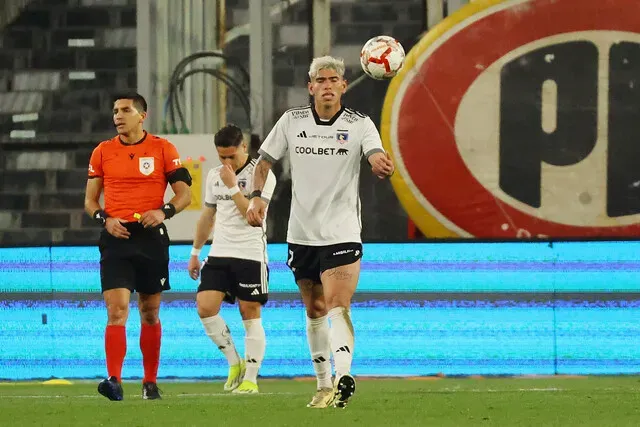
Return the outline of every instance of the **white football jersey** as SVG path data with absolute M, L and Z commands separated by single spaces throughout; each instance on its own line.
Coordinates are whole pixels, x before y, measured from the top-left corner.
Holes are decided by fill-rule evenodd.
M 266 219 L 261 228 L 250 226 L 237 207 L 230 194 L 230 189 L 225 185 L 220 177 L 221 165 L 209 171 L 206 182 L 205 206 L 217 208 L 212 241 L 209 253 L 211 257 L 228 257 L 252 260 L 267 263 Z M 257 161 L 250 158 L 247 163 L 236 172 L 238 186 L 242 195 L 247 197 L 251 191 L 252 187 L 253 170 Z M 275 175 L 270 171 L 262 193 L 262 198 L 270 201 L 276 184 Z
M 291 168 L 292 198 L 287 238 L 288 242 L 302 245 L 319 246 L 351 242 L 361 242 L 361 220 L 359 190 L 359 175 L 362 155 L 366 157 L 376 152 L 383 152 L 380 136 L 373 122 L 368 116 L 344 107 L 330 121 L 321 120 L 312 106 L 289 109 L 282 115 L 261 146 L 259 154 L 274 163 L 288 154 Z

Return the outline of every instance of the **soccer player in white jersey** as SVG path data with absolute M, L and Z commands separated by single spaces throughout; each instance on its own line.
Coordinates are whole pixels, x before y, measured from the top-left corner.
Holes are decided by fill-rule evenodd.
M 249 225 L 245 218 L 249 201 L 246 196 L 251 187 L 256 160 L 249 157 L 241 129 L 233 125 L 228 125 L 218 131 L 213 140 L 222 165 L 209 171 L 206 182 L 205 206 L 196 227 L 192 251 L 187 268 L 191 278 L 195 280 L 201 275 L 201 279 L 197 294 L 197 310 L 206 333 L 225 356 L 229 364 L 229 374 L 223 389 L 235 393 L 258 393 L 257 375 L 264 356 L 266 343 L 265 334 L 261 319 L 261 308 L 268 300 L 268 281 L 266 225 L 256 228 Z M 236 297 L 239 302 L 239 307 L 245 330 L 245 360 L 239 356 L 227 325 L 219 313 L 223 300 L 234 304 Z M 262 192 L 262 200 L 267 204 L 273 193 L 276 182 L 275 176 L 270 171 Z M 213 238 L 208 257 L 202 268 L 198 257 L 203 246 L 213 231 Z
M 264 222 L 267 205 L 263 200 L 268 174 L 273 164 L 288 155 L 291 167 L 292 187 L 292 200 L 287 238 L 288 246 L 288 265 L 292 271 L 306 307 L 308 342 L 317 379 L 317 391 L 308 407 L 320 408 L 331 406 L 344 407 L 355 392 L 355 379 L 350 375 L 354 345 L 354 332 L 351 319 L 350 304 L 358 282 L 362 254 L 360 204 L 358 187 L 361 155 L 366 157 L 375 175 L 382 179 L 393 174 L 394 164 L 384 151 L 378 131 L 369 117 L 343 106 L 341 100 L 347 85 L 344 76 L 345 67 L 343 61 L 326 55 L 313 60 L 310 67 L 308 89 L 314 100 L 312 105 L 288 110 L 282 115 L 261 146 L 259 160 L 254 170 L 253 188 L 247 213 L 247 220 L 252 226 L 261 227 Z M 333 353 L 336 377 L 332 385 L 331 379 L 330 351 Z

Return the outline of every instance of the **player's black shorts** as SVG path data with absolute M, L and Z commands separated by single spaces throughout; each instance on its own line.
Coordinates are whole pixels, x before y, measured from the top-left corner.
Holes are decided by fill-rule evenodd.
M 102 231 L 99 239 L 101 287 L 103 292 L 111 289 L 124 288 L 146 294 L 154 294 L 170 289 L 169 276 L 169 247 L 170 241 L 165 224 L 152 228 L 144 228 L 140 223 L 123 223 L 131 234 L 128 239 L 119 239 L 109 234 L 106 229 Z
M 288 243 L 288 253 L 287 264 L 292 271 L 296 281 L 303 279 L 311 279 L 317 283 L 321 283 L 320 275 L 326 270 L 354 263 L 362 257 L 363 249 L 361 243 L 343 243 L 325 246 L 311 246 Z
M 268 300 L 268 286 L 269 270 L 267 264 L 257 261 L 237 258 L 223 257 L 208 257 L 201 270 L 201 282 L 198 288 L 198 292 L 202 291 L 213 290 L 225 293 L 224 301 L 234 304 L 236 296 L 241 301 L 260 302 L 263 306 Z

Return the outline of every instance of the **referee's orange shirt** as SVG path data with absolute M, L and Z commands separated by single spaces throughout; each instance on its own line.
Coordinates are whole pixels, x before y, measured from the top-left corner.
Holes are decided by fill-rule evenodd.
M 89 178 L 103 178 L 105 210 L 109 216 L 119 218 L 125 221 L 138 221 L 134 217 L 134 213 L 143 213 L 149 210 L 158 209 L 163 205 L 168 180 L 166 176 L 182 166 L 180 157 L 174 145 L 167 140 L 147 133 L 140 142 L 131 145 L 123 144 L 118 136 L 106 141 L 101 142 L 94 150 L 91 156 L 88 171 Z

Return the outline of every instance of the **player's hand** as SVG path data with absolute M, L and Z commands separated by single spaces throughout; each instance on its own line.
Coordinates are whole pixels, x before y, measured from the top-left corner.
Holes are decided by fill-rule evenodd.
M 267 204 L 262 198 L 258 197 L 254 197 L 250 199 L 248 207 L 246 213 L 246 218 L 249 225 L 256 227 L 261 227 L 264 221 Z
M 119 218 L 106 217 L 105 228 L 108 233 L 117 238 L 124 239 L 129 239 L 130 233 L 122 224 L 123 220 Z
M 235 173 L 229 165 L 225 164 L 222 167 L 220 171 L 220 177 L 225 185 L 226 187 L 230 188 L 234 187 L 237 183 L 237 178 Z
M 163 211 L 159 209 L 155 209 L 153 210 L 149 210 L 142 214 L 138 221 L 140 223 L 146 228 L 154 227 L 160 225 L 165 220 L 165 215 Z
M 192 255 L 189 260 L 187 268 L 189 275 L 193 280 L 197 280 L 198 279 L 201 267 L 201 263 L 197 256 L 193 255 Z
M 395 168 L 393 162 L 390 157 L 388 153 L 382 153 L 378 152 L 371 155 L 368 160 L 372 167 L 372 171 L 378 178 L 382 179 L 393 174 Z

